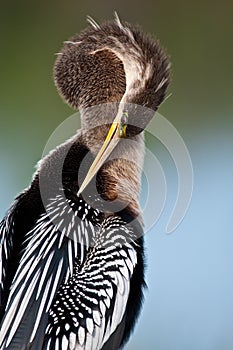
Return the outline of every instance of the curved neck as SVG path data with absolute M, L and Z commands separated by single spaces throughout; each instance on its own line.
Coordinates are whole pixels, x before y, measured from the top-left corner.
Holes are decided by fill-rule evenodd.
M 140 134 L 130 139 L 122 139 L 112 153 L 109 160 L 102 168 L 100 172 L 100 176 L 104 176 L 104 185 L 101 192 L 102 196 L 108 200 L 113 200 L 117 201 L 125 207 L 127 207 L 133 216 L 137 217 L 141 215 L 141 210 L 139 200 L 141 185 L 141 177 L 144 158 L 144 144 L 143 135 Z
M 114 203 L 119 204 L 121 209 L 127 207 L 133 216 L 137 217 L 141 215 L 139 200 L 141 181 L 141 176 L 144 158 L 144 140 L 143 133 L 141 133 L 131 138 L 125 138 L 121 139 L 116 147 L 99 171 L 96 180 L 96 184 L 97 190 L 103 199 L 110 202 L 110 209 Z M 85 144 L 90 150 L 94 158 L 102 145 L 108 131 L 108 125 L 104 126 L 99 126 L 85 132 L 82 136 Z

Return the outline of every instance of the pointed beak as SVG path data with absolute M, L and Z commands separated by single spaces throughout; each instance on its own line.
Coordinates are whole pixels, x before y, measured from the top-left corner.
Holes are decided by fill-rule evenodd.
M 119 117 L 117 116 L 113 122 L 110 128 L 106 138 L 103 145 L 102 146 L 93 162 L 77 194 L 79 196 L 84 190 L 96 174 L 118 143 L 120 139 L 120 135 L 119 131 L 120 125 L 119 121 Z

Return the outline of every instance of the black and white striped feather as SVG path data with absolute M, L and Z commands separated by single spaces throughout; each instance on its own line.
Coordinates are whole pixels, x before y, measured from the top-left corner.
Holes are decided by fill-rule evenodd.
M 98 215 L 98 210 L 91 210 L 87 211 L 85 203 L 80 199 L 78 204 L 73 209 L 74 203 L 70 204 L 68 199 L 64 203 L 63 196 L 59 195 L 47 206 L 47 212 L 41 215 L 33 229 L 27 235 L 24 243 L 25 248 L 13 281 L 9 296 L 4 318 L 1 329 L 1 342 L 0 349 L 17 349 L 18 342 L 22 343 L 22 338 L 24 343 L 20 349 L 29 349 L 28 344 L 31 344 L 30 349 L 38 349 L 42 338 L 37 336 L 43 332 L 47 322 L 48 312 L 61 283 L 66 283 L 69 278 L 73 273 L 73 269 L 76 257 L 79 256 L 79 261 L 82 263 L 89 245 L 95 234 L 95 229 L 93 224 L 90 225 L 87 219 L 88 215 L 93 218 Z M 81 208 L 79 213 L 77 208 Z M 30 324 L 29 320 L 34 320 Z
M 5 280 L 6 276 L 7 262 L 13 248 L 13 239 L 12 241 L 14 234 L 14 214 L 15 204 L 13 204 L 11 208 L 9 210 L 7 214 L 3 219 L 0 224 L 0 305 L 2 305 L 3 295 L 3 294 L 5 287 Z
M 122 320 L 125 312 L 129 294 L 130 286 L 130 281 L 137 261 L 137 257 L 134 240 L 135 238 L 133 231 L 121 218 L 112 216 L 106 219 L 101 226 L 97 235 L 94 245 L 90 248 L 85 261 L 81 267 L 76 261 L 73 275 L 66 284 L 62 285 L 57 294 L 52 307 L 49 312 L 49 322 L 46 332 L 45 343 L 43 349 L 46 350 L 58 349 L 65 350 L 100 350 L 116 329 Z
M 21 350 L 27 349 L 36 350 L 40 349 L 49 350 L 70 350 L 74 349 L 91 350 L 100 350 L 122 321 L 125 311 L 130 289 L 130 282 L 137 260 L 135 235 L 132 229 L 119 216 L 110 216 L 100 223 L 100 213 L 97 209 L 93 209 L 80 198 L 75 203 L 68 199 L 64 200 L 61 194 L 49 202 L 46 212 L 42 214 L 31 231 L 27 233 L 24 245 L 25 247 L 11 287 L 1 330 L 1 342 L 0 349 Z M 6 235 L 8 226 L 4 225 L 4 234 Z M 7 250 L 3 255 L 5 257 Z

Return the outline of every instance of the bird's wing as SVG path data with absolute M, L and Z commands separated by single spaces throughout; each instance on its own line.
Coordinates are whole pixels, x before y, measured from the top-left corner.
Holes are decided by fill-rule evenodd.
M 73 276 L 60 288 L 49 312 L 49 320 L 44 343 L 43 350 L 59 349 L 64 350 L 97 350 L 101 349 L 115 331 L 123 319 L 129 294 L 130 286 L 130 280 L 137 262 L 137 256 L 135 247 L 133 230 L 122 220 L 118 217 L 109 217 L 103 222 L 94 245 L 90 250 L 84 263 L 81 267 L 75 265 Z M 119 349 L 116 347 L 111 347 L 111 350 Z
M 10 209 L 7 214 L 3 219 L 0 224 L 0 306 L 2 306 L 3 296 L 3 295 L 5 288 L 5 282 L 7 266 L 7 263 L 12 250 L 13 245 L 14 223 L 14 211 L 15 203 Z
M 21 259 L 12 284 L 1 329 L 1 340 L 0 349 L 33 349 L 37 350 L 40 348 L 38 341 L 43 341 L 40 339 L 47 322 L 47 314 L 53 299 L 63 279 L 68 279 L 72 274 L 75 256 L 78 250 L 74 247 L 74 241 L 66 236 L 66 232 L 65 227 L 61 232 L 56 225 L 52 221 L 48 214 L 44 213 L 38 220 L 34 228 L 28 234 L 26 247 Z M 4 227 L 2 231 L 5 236 L 6 234 Z M 5 259 L 6 252 L 5 250 L 3 257 Z

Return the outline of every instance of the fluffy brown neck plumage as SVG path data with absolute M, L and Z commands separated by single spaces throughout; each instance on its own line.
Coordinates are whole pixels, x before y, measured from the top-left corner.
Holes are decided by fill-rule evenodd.
M 129 139 L 122 139 L 118 144 L 110 156 L 108 160 L 100 170 L 97 176 L 97 190 L 103 199 L 111 202 L 113 201 L 119 203 L 121 207 L 127 207 L 134 216 L 139 216 L 141 212 L 139 203 L 139 199 L 141 179 L 141 172 L 143 164 L 144 152 L 144 146 L 143 135 L 142 133 Z M 103 142 L 108 131 L 108 125 L 106 126 L 96 127 L 96 128 L 87 132 L 82 136 L 85 144 L 91 151 L 94 156 L 98 153 L 99 149 Z
M 141 211 L 139 202 L 139 198 L 141 185 L 141 172 L 143 164 L 144 146 L 142 135 L 134 137 L 136 138 L 130 141 L 131 145 L 124 145 L 124 141 L 114 150 L 111 158 L 113 158 L 102 167 L 100 171 L 100 177 L 106 181 L 101 181 L 101 185 L 99 189 L 101 194 L 104 199 L 118 201 L 123 207 L 127 207 L 133 216 L 137 217 L 141 215 Z

